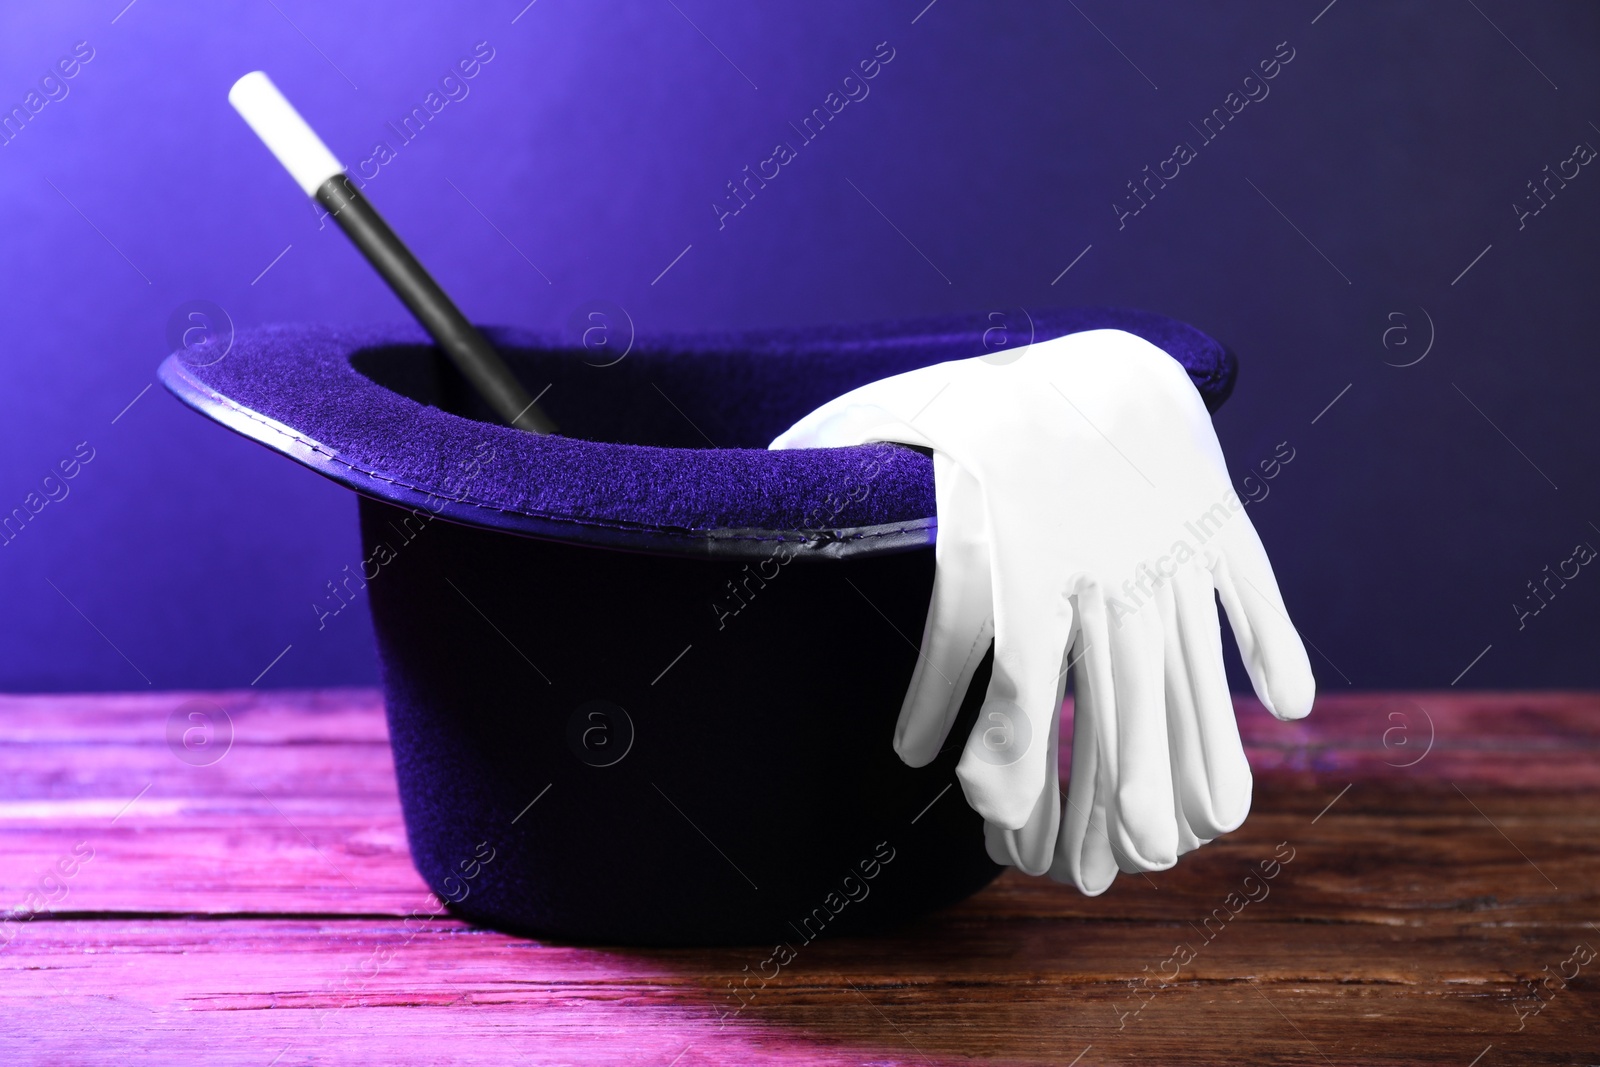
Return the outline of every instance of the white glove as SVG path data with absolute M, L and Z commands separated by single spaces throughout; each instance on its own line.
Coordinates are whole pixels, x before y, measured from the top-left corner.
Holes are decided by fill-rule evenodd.
M 1028 871 L 1073 881 L 1087 894 L 1103 892 L 1118 870 L 1164 870 L 1182 853 L 1240 825 L 1248 811 L 1252 784 L 1225 679 L 1213 592 L 1220 593 L 1255 691 L 1280 720 L 1309 713 L 1315 684 L 1303 646 L 1287 615 L 1263 547 L 1234 492 L 1206 408 L 1181 365 L 1150 343 L 1123 331 L 1094 329 L 993 356 L 937 364 L 869 384 L 824 404 L 773 441 L 771 449 L 899 442 L 933 449 L 938 516 L 937 573 L 919 659 L 896 727 L 895 750 L 912 767 L 936 757 L 992 635 L 996 652 L 989 690 L 957 770 L 967 800 L 986 820 L 990 855 Z M 1064 814 L 1057 798 L 1057 730 L 1067 670 L 1077 663 L 1072 770 Z

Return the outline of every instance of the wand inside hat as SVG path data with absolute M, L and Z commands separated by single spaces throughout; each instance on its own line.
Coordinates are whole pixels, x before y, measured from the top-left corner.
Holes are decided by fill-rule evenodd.
M 229 101 L 308 195 L 319 201 L 493 410 L 509 424 L 539 434 L 557 433 L 557 425 L 534 403 L 492 346 L 464 316 L 351 181 L 344 168 L 263 71 L 255 71 L 240 78 L 229 91 Z

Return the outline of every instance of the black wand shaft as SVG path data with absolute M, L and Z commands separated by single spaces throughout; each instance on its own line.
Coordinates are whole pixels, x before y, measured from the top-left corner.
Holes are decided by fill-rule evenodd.
M 315 196 L 472 385 L 507 424 L 538 434 L 556 434 L 559 428 L 534 402 L 490 343 L 471 324 L 347 176 L 341 172 L 318 187 Z

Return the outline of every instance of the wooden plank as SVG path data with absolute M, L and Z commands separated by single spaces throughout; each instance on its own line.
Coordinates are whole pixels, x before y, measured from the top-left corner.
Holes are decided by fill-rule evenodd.
M 398 802 L 380 695 L 364 688 L 299 692 L 247 691 L 0 697 L 0 718 L 7 728 L 0 761 L 0 911 L 19 908 L 59 859 L 80 844 L 94 852 L 52 907 L 83 912 L 119 911 L 209 914 L 319 912 L 404 915 L 427 891 L 411 864 Z M 215 763 L 194 766 L 173 754 L 166 724 L 173 712 L 197 701 L 222 708 L 231 726 L 231 744 Z
M 84 747 L 114 742 L 155 747 L 165 745 L 164 725 L 168 715 L 180 706 L 198 700 L 220 705 L 231 717 L 243 744 L 291 744 L 318 742 L 341 745 L 368 742 L 387 744 L 387 730 L 383 719 L 381 693 L 369 687 L 306 690 L 239 690 L 70 694 L 0 694 L 0 717 L 7 725 L 6 746 L 59 740 Z
M 1258 797 L 1256 811 L 1243 828 L 1182 859 L 1172 871 L 1120 876 L 1110 893 L 1091 899 L 1049 880 L 1020 878 L 957 906 L 982 915 L 1161 920 L 1177 909 L 1196 916 L 1207 913 L 1282 841 L 1296 850 L 1295 872 L 1312 882 L 1295 897 L 1296 919 L 1416 925 L 1449 912 L 1458 922 L 1555 922 L 1577 910 L 1600 917 L 1600 810 L 1553 799 L 1538 808 L 1514 807 L 1501 798 L 1479 797 L 1495 813 L 1493 826 L 1451 791 L 1437 798 L 1449 814 L 1396 815 L 1362 810 L 1361 804 L 1382 805 L 1383 797 L 1352 792 L 1313 827 L 1305 811 L 1284 813 L 1274 795 Z M 74 912 L 405 914 L 427 890 L 412 869 L 397 812 L 378 822 L 364 809 L 317 812 L 310 801 L 265 803 L 256 797 L 254 805 L 179 810 L 168 828 L 159 816 L 130 826 L 77 825 L 0 828 L 0 882 L 9 908 L 19 906 L 31 886 L 79 841 L 88 842 L 95 855 L 65 885 L 53 909 Z
M 76 911 L 403 914 L 426 889 L 409 864 L 378 693 L 360 689 L 309 693 L 239 693 L 0 697 L 9 733 L 0 755 L 0 910 L 16 908 L 52 863 L 82 841 L 96 853 L 58 905 Z M 1507 697 L 1380 696 L 1329 698 L 1306 721 L 1280 724 L 1251 701 L 1241 700 L 1241 722 L 1258 776 L 1254 812 L 1244 828 L 1184 859 L 1175 871 L 1118 880 L 1115 891 L 1091 901 L 1043 880 L 1018 895 L 1040 914 L 1158 918 L 1171 905 L 1165 896 L 1140 894 L 1153 884 L 1174 895 L 1210 899 L 1223 873 L 1280 840 L 1320 844 L 1353 864 L 1345 878 L 1413 878 L 1417 872 L 1452 866 L 1515 891 L 1495 895 L 1504 920 L 1527 919 L 1570 900 L 1548 886 L 1470 805 L 1474 797 L 1558 885 L 1574 885 L 1565 865 L 1597 839 L 1593 817 L 1565 800 L 1574 784 L 1600 776 L 1600 698 L 1580 693 Z M 172 710 L 199 697 L 227 708 L 235 729 L 231 750 L 213 766 L 190 766 L 169 751 L 164 727 Z M 1438 907 L 1404 894 L 1348 896 L 1335 886 L 1308 918 L 1394 917 L 1409 910 Z M 1411 735 L 1425 740 L 1414 704 L 1431 709 L 1437 740 L 1422 762 L 1405 769 L 1388 765 L 1417 758 L 1382 742 L 1396 708 L 1409 708 Z M 1384 819 L 1403 810 L 1435 818 L 1349 842 L 1321 836 L 1356 816 Z M 1518 799 L 1484 799 L 1514 772 Z M 1347 783 L 1351 788 L 1319 823 L 1309 823 Z M 1529 819 L 1550 838 L 1525 839 L 1520 826 Z M 1533 808 L 1529 792 L 1549 797 Z
M 1583 691 L 1343 693 L 1335 691 L 1321 694 L 1310 717 L 1288 724 L 1275 719 L 1251 696 L 1236 694 L 1234 700 L 1246 746 L 1263 749 L 1324 748 L 1346 751 L 1386 751 L 1396 764 L 1416 755 L 1402 751 L 1403 739 L 1427 740 L 1430 720 L 1436 725 L 1436 748 L 1551 752 L 1600 749 L 1596 718 L 1600 713 L 1600 693 Z M 195 699 L 220 704 L 233 719 L 243 744 L 322 742 L 332 744 L 387 741 L 379 692 L 368 688 L 313 690 L 244 690 L 75 694 L 0 694 L 0 717 L 7 722 L 7 746 L 55 740 L 83 746 L 111 742 L 153 746 L 165 744 L 160 727 L 173 709 Z
M 1564 1062 L 1600 1029 L 1600 997 L 1587 977 L 1551 995 L 1540 1013 L 1521 1020 L 1513 1006 L 1543 965 L 1560 963 L 1581 932 L 1551 929 L 1530 940 L 1516 930 L 1483 928 L 1464 938 L 1447 929 L 1418 931 L 1241 920 L 1202 950 L 1178 982 L 1137 985 L 1145 966 L 1158 966 L 1184 932 L 1157 925 L 1077 922 L 929 923 L 884 940 L 817 942 L 758 993 L 738 995 L 730 987 L 757 958 L 737 950 L 623 950 L 545 946 L 436 919 L 410 930 L 393 921 L 40 922 L 0 957 L 0 1018 L 48 1023 L 0 1038 L 7 1062 L 100 1062 L 109 1048 L 202 1056 L 208 1065 L 322 1062 L 359 1056 L 363 1062 L 500 1062 L 526 1055 L 541 1063 L 670 1062 L 687 1046 L 695 1051 L 679 1064 L 992 1062 L 1059 1065 L 1093 1045 L 1081 1063 L 1465 1063 L 1493 1043 L 1498 1063 Z
M 1100 1063 L 1472 1063 L 1563 1063 L 1600 1061 L 1600 957 L 1553 995 L 1529 986 L 1570 960 L 1575 943 L 1600 944 L 1600 694 L 1332 695 L 1304 722 L 1283 725 L 1241 699 L 1241 726 L 1257 776 L 1254 814 L 1244 827 L 1159 874 L 1124 876 L 1101 898 L 1012 872 L 970 900 L 883 938 L 814 942 L 761 988 L 772 949 L 646 950 L 557 946 L 472 928 L 440 913 L 409 865 L 377 694 L 349 690 L 312 693 L 212 693 L 233 721 L 233 746 L 217 764 L 190 767 L 167 747 L 166 718 L 194 694 L 0 697 L 0 889 L 13 907 L 80 841 L 93 848 L 44 915 L 1 926 L 0 1062 L 304 1063 L 343 1060 L 394 1063 L 855 1063 Z M 1263 898 L 1242 906 L 1243 877 L 1282 847 L 1294 850 Z

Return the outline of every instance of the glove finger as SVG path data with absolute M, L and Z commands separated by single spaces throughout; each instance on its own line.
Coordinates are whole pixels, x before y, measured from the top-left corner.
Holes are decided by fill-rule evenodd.
M 1263 704 L 1281 721 L 1302 718 L 1310 712 L 1315 693 L 1315 681 L 1302 640 L 1289 618 L 1265 549 L 1248 518 L 1242 515 L 1224 528 L 1224 550 L 1214 562 L 1213 574 L 1252 685 Z
M 1058 710 L 1050 725 L 1046 767 L 1046 782 L 1025 825 L 1013 831 L 986 820 L 986 843 L 991 859 L 1014 866 L 1031 875 L 1045 874 L 1052 867 L 1060 834 L 1062 801 L 1059 786 L 1059 750 L 1060 708 L 1066 682 L 1066 658 L 1071 646 L 1063 651 L 1063 666 L 1057 680 L 1056 706 Z
M 1169 734 L 1172 746 L 1172 768 L 1181 814 L 1193 837 L 1208 840 L 1237 828 L 1249 812 L 1253 779 L 1241 741 L 1224 673 L 1219 622 L 1210 574 L 1198 567 L 1180 567 L 1173 579 L 1171 602 L 1163 601 Z
M 1211 838 L 1204 838 L 1196 836 L 1180 806 L 1176 813 L 1178 836 L 1178 845 L 1177 852 L 1180 857 L 1210 842 Z
M 990 568 L 981 491 L 979 483 L 948 458 L 936 452 L 934 459 L 939 531 L 936 547 L 936 575 L 918 658 L 896 727 L 893 746 L 909 766 L 920 767 L 932 761 L 941 749 L 969 687 L 972 676 L 994 636 Z
M 970 806 L 986 818 L 1010 830 L 1026 826 L 1045 787 L 1046 764 L 1056 758 L 1051 726 L 1059 712 L 1061 658 L 1072 634 L 1073 607 L 1064 590 L 1041 583 L 1037 573 L 1006 575 L 995 569 L 995 546 L 991 537 L 991 570 L 995 599 L 995 649 L 993 673 L 985 700 L 956 771 Z M 1037 553 L 1016 558 L 1038 559 Z
M 1113 841 L 1118 857 L 1140 871 L 1170 868 L 1177 859 L 1177 827 L 1169 740 L 1166 726 L 1165 687 L 1161 599 L 1171 597 L 1170 582 L 1156 580 L 1149 597 L 1110 601 L 1109 621 L 1110 653 L 1116 688 L 1112 722 L 1117 735 L 1116 782 L 1113 796 L 1115 818 L 1108 828 L 1115 833 Z
M 1061 822 L 1061 796 L 1056 787 L 1040 794 L 1039 801 L 1023 828 L 1008 829 L 990 821 L 985 821 L 986 850 L 991 859 L 998 863 L 1015 867 L 1030 875 L 1046 874 L 1054 864 Z
M 1077 632 L 1072 651 L 1075 710 L 1071 768 L 1055 859 L 1049 873 L 1054 880 L 1073 883 L 1084 895 L 1100 895 L 1112 884 L 1119 868 L 1113 853 L 1108 825 L 1109 801 L 1114 781 L 1114 763 L 1115 738 L 1104 736 L 1105 708 L 1113 706 L 1114 690 L 1103 598 L 1097 589 L 1085 589 L 1077 595 Z

